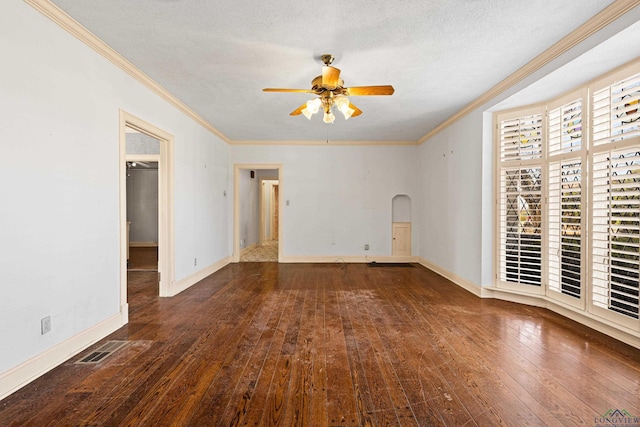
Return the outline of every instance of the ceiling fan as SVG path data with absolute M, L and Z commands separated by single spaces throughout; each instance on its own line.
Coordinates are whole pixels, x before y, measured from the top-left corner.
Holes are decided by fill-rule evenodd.
M 312 93 L 319 97 L 308 101 L 289 114 L 293 116 L 303 114 L 310 120 L 313 114 L 317 113 L 322 105 L 324 113 L 323 121 L 326 123 L 334 123 L 335 117 L 332 112 L 333 106 L 342 113 L 346 119 L 358 116 L 363 112 L 349 101 L 348 96 L 392 95 L 395 89 L 390 85 L 348 87 L 344 87 L 344 83 L 340 76 L 340 70 L 331 66 L 335 56 L 329 54 L 325 54 L 320 57 L 324 64 L 321 75 L 316 77 L 312 81 L 312 86 L 311 90 L 303 89 L 269 88 L 264 88 L 263 91 L 268 92 L 295 92 Z

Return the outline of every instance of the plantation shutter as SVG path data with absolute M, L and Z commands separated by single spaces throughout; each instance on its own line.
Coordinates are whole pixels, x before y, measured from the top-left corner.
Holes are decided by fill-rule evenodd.
M 542 157 L 542 137 L 541 133 L 542 125 L 542 114 L 536 114 L 529 116 L 502 121 L 500 124 L 500 158 L 501 162 L 520 161 L 524 160 L 539 159 Z
M 582 274 L 581 270 L 582 256 L 582 178 L 583 174 L 582 161 L 582 99 L 576 99 L 550 111 L 548 117 L 548 234 L 548 289 L 577 299 L 581 297 Z
M 593 156 L 593 205 L 592 260 L 593 292 L 592 299 L 594 305 L 609 310 L 637 319 L 639 315 L 640 250 L 640 144 L 623 150 L 601 152 Z
M 594 92 L 593 97 L 592 115 L 593 145 L 596 146 L 633 137 L 640 136 L 640 73 L 622 80 L 612 85 Z
M 540 286 L 542 266 L 541 248 L 542 226 L 542 136 L 542 113 L 502 120 L 499 124 L 500 193 L 499 212 L 499 277 L 504 282 Z
M 580 151 L 582 148 L 582 101 L 579 99 L 550 111 L 548 121 L 548 145 L 549 149 L 548 153 L 550 157 L 560 154 Z
M 640 91 L 640 72 L 627 77 L 619 73 L 614 82 L 593 89 L 591 129 L 594 149 L 591 155 L 592 183 L 592 305 L 616 313 L 631 319 L 639 319 L 640 275 L 640 113 L 639 109 Z
M 580 159 L 549 163 L 549 220 L 548 224 L 549 234 L 549 289 L 577 298 L 581 297 L 581 258 L 582 236 L 581 224 L 582 214 L 582 163 Z

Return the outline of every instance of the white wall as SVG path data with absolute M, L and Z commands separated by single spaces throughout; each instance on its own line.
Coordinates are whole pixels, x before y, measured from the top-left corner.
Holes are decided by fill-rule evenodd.
M 420 256 L 432 263 L 473 283 L 480 284 L 482 268 L 481 261 L 482 217 L 487 214 L 482 208 L 483 185 L 482 170 L 483 143 L 482 136 L 482 113 L 473 112 L 427 141 L 419 147 L 420 171 L 421 186 L 419 215 L 420 219 Z
M 479 286 L 491 286 L 493 282 L 493 206 L 493 122 L 492 111 L 530 104 L 533 100 L 550 99 L 583 84 L 603 72 L 601 61 L 602 53 L 607 52 L 609 70 L 632 59 L 639 46 L 631 41 L 637 40 L 637 23 L 640 18 L 640 6 L 621 17 L 588 38 L 575 45 L 495 97 L 424 142 L 419 148 L 420 179 L 422 183 L 419 204 L 420 229 L 419 238 L 420 256 L 453 279 L 459 277 Z
M 268 169 L 260 169 L 256 170 L 256 179 L 277 180 L 279 179 L 278 174 L 278 170 Z
M 240 172 L 240 238 L 240 250 L 251 245 L 258 243 L 259 239 L 259 222 L 260 218 L 259 203 L 260 195 L 259 180 L 256 175 L 251 179 L 251 170 L 243 170 L 238 171 Z
M 419 185 L 417 172 L 416 146 L 340 146 L 324 145 L 302 146 L 287 145 L 275 146 L 256 146 L 234 145 L 231 149 L 232 163 L 279 163 L 283 164 L 280 179 L 279 198 L 285 202 L 280 214 L 282 219 L 281 239 L 284 257 L 391 255 L 392 198 L 398 194 L 406 194 L 413 198 Z M 370 251 L 363 250 L 365 243 L 370 245 Z
M 148 169 L 141 167 L 130 168 L 127 173 L 127 220 L 130 221 L 130 243 L 158 243 L 158 168 Z
M 0 205 L 0 270 L 2 277 L 0 304 L 0 395 L 6 392 L 8 372 L 34 357 L 72 340 L 77 345 L 90 344 L 82 333 L 120 315 L 119 234 L 119 162 L 118 153 L 120 108 L 174 135 L 175 179 L 175 230 L 176 256 L 175 279 L 179 280 L 230 255 L 229 198 L 222 193 L 230 190 L 228 145 L 23 2 L 0 2 L 0 50 L 3 54 L 3 64 L 0 68 L 0 176 L 2 200 Z M 40 332 L 40 319 L 51 315 L 52 331 L 44 336 Z M 200 259 L 197 267 L 193 265 L 193 257 Z

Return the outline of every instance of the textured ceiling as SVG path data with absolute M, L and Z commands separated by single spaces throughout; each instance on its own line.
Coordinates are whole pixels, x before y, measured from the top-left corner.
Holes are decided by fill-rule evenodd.
M 432 129 L 554 44 L 611 3 L 601 0 L 565 2 L 554 0 L 424 0 L 380 1 L 376 0 L 324 1 L 289 0 L 276 2 L 188 0 L 51 0 L 58 6 L 196 112 L 232 141 L 320 140 L 417 141 Z M 304 116 L 290 117 L 289 113 L 311 97 L 303 93 L 263 93 L 263 87 L 309 88 L 311 80 L 321 71 L 320 54 L 333 53 L 346 86 L 392 84 L 396 90 L 393 96 L 353 97 L 351 101 L 364 112 L 361 116 L 346 121 L 339 115 L 333 125 L 324 124 L 320 114 L 308 121 Z

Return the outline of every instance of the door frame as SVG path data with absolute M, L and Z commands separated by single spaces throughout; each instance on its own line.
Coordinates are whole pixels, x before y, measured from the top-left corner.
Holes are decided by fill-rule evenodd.
M 119 114 L 119 164 L 120 188 L 120 299 L 123 324 L 128 322 L 127 281 L 127 224 L 126 201 L 126 162 L 134 160 L 152 160 L 158 162 L 158 261 L 159 285 L 159 297 L 173 296 L 172 288 L 174 281 L 174 273 L 173 269 L 175 257 L 174 246 L 174 225 L 173 214 L 174 210 L 173 187 L 174 180 L 173 173 L 173 135 L 143 120 L 120 109 Z M 127 156 L 126 149 L 126 127 L 131 128 L 150 136 L 160 141 L 160 155 L 146 155 L 134 154 Z
M 282 243 L 283 239 L 283 199 L 282 195 L 283 177 L 283 166 L 279 163 L 274 164 L 262 163 L 239 163 L 234 165 L 234 186 L 233 241 L 233 247 L 232 262 L 238 263 L 240 260 L 240 190 L 239 186 L 240 180 L 240 170 L 278 170 L 279 189 L 280 193 L 279 202 L 278 231 L 279 229 L 278 240 L 278 263 L 283 259 L 283 247 Z

